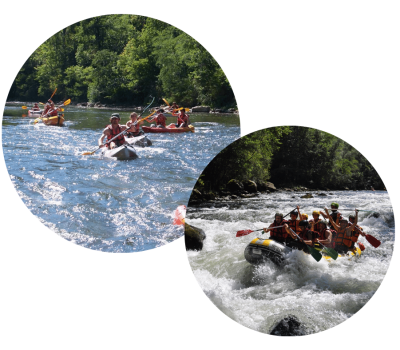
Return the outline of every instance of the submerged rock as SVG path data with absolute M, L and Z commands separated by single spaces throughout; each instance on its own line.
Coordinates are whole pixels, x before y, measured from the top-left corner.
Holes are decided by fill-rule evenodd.
M 301 198 L 315 198 L 311 195 L 313 194 L 308 193 L 307 194 L 300 197 Z
M 289 315 L 285 317 L 282 320 L 275 324 L 271 332 L 270 333 L 271 335 L 284 336 L 298 336 L 307 335 L 306 327 L 302 325 L 296 317 L 292 315 Z
M 186 222 L 185 225 L 185 240 L 186 250 L 202 250 L 203 246 L 203 241 L 206 237 L 206 236 L 203 230 L 187 224 Z

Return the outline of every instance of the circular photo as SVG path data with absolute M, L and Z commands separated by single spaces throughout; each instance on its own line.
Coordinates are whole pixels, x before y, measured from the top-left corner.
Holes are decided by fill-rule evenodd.
M 235 97 L 228 80 L 219 65 L 201 44 L 177 28 L 159 20 L 137 15 L 107 15 L 83 20 L 63 29 L 52 36 L 37 48 L 19 71 L 11 87 L 4 111 L 2 125 L 2 143 L 5 162 L 13 184 L 24 203 L 43 224 L 65 239 L 87 248 L 108 252 L 137 252 L 161 246 L 183 236 L 184 228 L 179 219 L 188 201 L 192 189 L 203 169 L 215 155 L 240 136 L 240 121 Z
M 190 265 L 203 291 L 219 310 L 240 324 L 259 332 L 279 336 L 301 336 L 325 331 L 347 320 L 359 311 L 374 295 L 386 274 L 392 257 L 395 237 L 394 215 L 388 193 L 382 180 L 368 160 L 348 143 L 324 131 L 300 126 L 280 126 L 251 133 L 234 142 L 218 154 L 205 169 L 199 178 L 190 197 L 185 224 L 185 241 Z

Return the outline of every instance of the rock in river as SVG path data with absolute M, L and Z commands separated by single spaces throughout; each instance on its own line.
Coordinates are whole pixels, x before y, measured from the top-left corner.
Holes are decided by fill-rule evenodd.
M 185 240 L 186 250 L 202 250 L 203 246 L 203 241 L 206 237 L 206 236 L 203 230 L 187 224 L 185 222 Z

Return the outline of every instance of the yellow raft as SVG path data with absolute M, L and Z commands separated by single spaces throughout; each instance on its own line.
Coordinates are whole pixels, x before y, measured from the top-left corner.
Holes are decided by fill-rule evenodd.
M 38 118 L 34 120 L 34 124 L 38 123 L 36 122 L 42 121 L 44 124 L 49 125 L 62 126 L 65 120 L 64 118 L 64 114 L 59 114 L 58 116 L 46 117 L 42 118 Z

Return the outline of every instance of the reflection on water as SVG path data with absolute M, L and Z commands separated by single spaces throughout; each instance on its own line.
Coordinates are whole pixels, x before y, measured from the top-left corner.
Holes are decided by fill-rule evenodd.
M 3 118 L 3 148 L 5 161 L 12 181 L 20 196 L 31 211 L 46 225 L 66 239 L 88 248 L 110 252 L 127 252 L 147 250 L 170 242 L 184 235 L 182 227 L 172 226 L 172 212 L 179 205 L 187 203 L 191 190 L 205 166 L 221 150 L 240 136 L 239 116 L 193 115 L 191 119 L 197 133 L 171 134 L 148 134 L 154 146 L 146 148 L 136 147 L 139 158 L 131 161 L 118 161 L 110 159 L 102 159 L 100 151 L 91 156 L 81 156 L 82 152 L 97 149 L 97 141 L 103 129 L 109 122 L 109 117 L 113 111 L 67 107 L 65 127 L 52 127 L 39 124 L 33 125 L 33 118 L 21 118 L 23 111 L 20 106 L 6 106 Z M 122 125 L 128 120 L 129 112 L 120 111 Z M 175 118 L 168 118 L 168 122 L 174 122 Z

